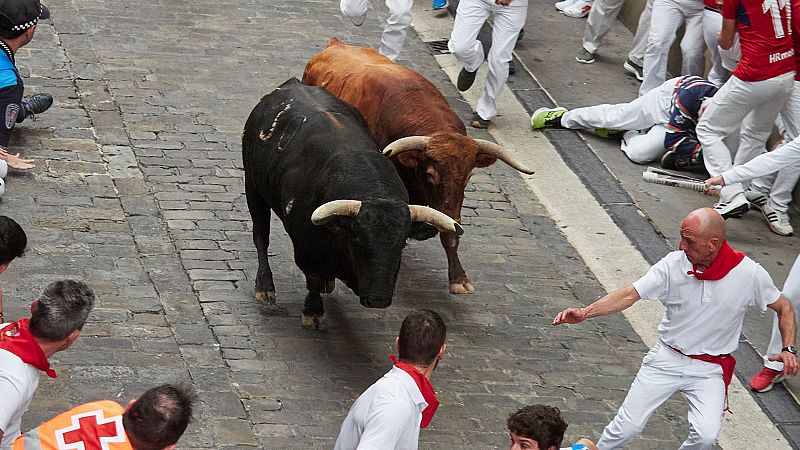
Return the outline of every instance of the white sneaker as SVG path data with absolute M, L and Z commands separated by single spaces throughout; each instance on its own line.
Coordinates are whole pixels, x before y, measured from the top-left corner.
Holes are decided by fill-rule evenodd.
M 749 204 L 744 194 L 740 193 L 734 197 L 730 202 L 718 202 L 713 205 L 714 210 L 718 212 L 724 219 L 741 217 L 743 215 L 749 210 Z
M 6 161 L 4 160 L 0 160 L 0 178 L 4 178 L 7 176 L 8 170 L 8 166 Z
M 589 13 L 592 7 L 592 0 L 578 0 L 577 2 L 570 6 L 566 8 L 561 12 L 568 17 L 581 18 L 586 17 Z
M 365 11 L 363 15 L 357 16 L 348 16 L 353 24 L 357 27 L 359 27 L 363 25 L 365 21 L 367 16 L 367 12 Z
M 793 233 L 793 228 L 790 224 L 788 214 L 785 212 L 775 209 L 768 204 L 767 204 L 760 208 L 762 213 L 768 223 L 768 225 L 772 232 L 781 236 L 791 236 Z
M 555 7 L 559 12 L 563 12 L 565 8 L 569 7 L 582 0 L 564 0 L 555 3 Z
M 5 188 L 4 187 L 4 182 L 3 178 L 0 178 L 0 196 L 1 198 L 4 193 Z
M 750 186 L 744 193 L 746 198 L 750 204 L 750 206 L 756 209 L 761 210 L 767 205 L 768 201 L 767 195 L 756 189 Z

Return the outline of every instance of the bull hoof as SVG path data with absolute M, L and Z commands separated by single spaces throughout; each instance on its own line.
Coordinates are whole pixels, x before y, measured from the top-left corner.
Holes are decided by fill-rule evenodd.
M 268 306 L 274 306 L 276 303 L 276 293 L 273 291 L 263 291 L 261 292 L 256 292 L 255 298 L 258 302 Z
M 472 284 L 468 280 L 463 282 L 456 282 L 450 283 L 449 289 L 451 294 L 475 294 L 475 289 Z
M 333 291 L 335 287 L 335 279 L 327 280 L 325 288 L 324 293 L 328 294 L 332 292 L 334 292 Z
M 312 330 L 318 330 L 322 328 L 325 323 L 325 319 L 324 315 L 316 316 L 308 316 L 301 312 L 301 319 L 302 325 L 305 329 Z

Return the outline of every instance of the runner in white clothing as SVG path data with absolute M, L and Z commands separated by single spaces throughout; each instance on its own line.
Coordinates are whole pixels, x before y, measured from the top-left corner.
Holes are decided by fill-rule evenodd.
M 647 274 L 632 285 L 614 291 L 585 308 L 568 308 L 554 318 L 553 325 L 580 323 L 586 319 L 619 312 L 629 307 L 641 298 L 658 299 L 666 307 L 659 329 L 660 340 L 647 354 L 626 398 L 612 422 L 605 428 L 597 444 L 599 448 L 621 448 L 640 433 L 655 410 L 676 391 L 682 391 L 690 404 L 688 418 L 691 425 L 690 434 L 679 449 L 709 449 L 713 447 L 719 433 L 728 384 L 732 378 L 735 361 L 730 354 L 737 348 L 745 312 L 748 306 L 756 306 L 763 310 L 769 307 L 777 312 L 784 351 L 770 359 L 784 362 L 786 374 L 795 374 L 799 365 L 793 350 L 796 328 L 794 313 L 790 302 L 778 292 L 767 272 L 757 263 L 731 248 L 725 240 L 725 220 L 710 207 L 691 212 L 681 223 L 680 251 L 670 253 L 652 267 Z
M 398 58 L 403 46 L 407 31 L 411 24 L 412 18 L 411 8 L 413 4 L 413 0 L 385 0 L 385 4 L 389 11 L 389 15 L 382 35 L 379 53 L 394 61 Z M 355 26 L 361 26 L 364 22 L 366 18 L 368 7 L 368 0 L 340 0 L 340 8 L 343 14 L 349 17 Z

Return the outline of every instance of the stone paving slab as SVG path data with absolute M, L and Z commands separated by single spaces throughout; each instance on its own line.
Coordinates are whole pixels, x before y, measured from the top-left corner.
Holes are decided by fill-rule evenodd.
M 443 404 L 432 426 L 421 434 L 422 448 L 464 447 L 504 448 L 507 438 L 504 422 L 509 413 L 526 403 L 541 402 L 559 406 L 571 424 L 567 437 L 597 437 L 622 400 L 646 348 L 620 315 L 576 327 L 552 328 L 551 317 L 565 306 L 589 303 L 602 294 L 600 286 L 540 206 L 508 167 L 497 165 L 476 172 L 466 194 L 462 259 L 479 292 L 472 296 L 450 296 L 447 291 L 445 257 L 437 239 L 407 246 L 393 306 L 382 311 L 362 308 L 353 294 L 340 285 L 325 301 L 329 327 L 321 332 L 301 329 L 299 318 L 306 287 L 301 273 L 293 264 L 290 243 L 277 220 L 273 224 L 271 252 L 279 305 L 262 307 L 252 298 L 256 259 L 244 195 L 239 139 L 244 120 L 259 98 L 291 76 L 300 76 L 305 63 L 333 35 L 361 45 L 377 43 L 385 10 L 377 3 L 363 28 L 355 28 L 339 15 L 336 1 L 296 1 L 284 4 L 243 1 L 153 2 L 58 0 L 49 3 L 53 20 L 40 26 L 32 44 L 19 54 L 29 90 L 53 92 L 57 104 L 36 122 L 23 124 L 12 146 L 39 161 L 34 173 L 10 177 L 0 211 L 18 219 L 28 231 L 31 250 L 2 276 L 8 315 L 22 317 L 28 302 L 46 283 L 60 277 L 84 278 L 99 294 L 98 308 L 75 347 L 57 356 L 58 380 L 43 380 L 25 423 L 26 428 L 76 403 L 105 397 L 125 401 L 161 382 L 191 380 L 203 398 L 196 420 L 180 443 L 181 448 L 330 448 L 351 402 L 389 367 L 388 357 L 402 318 L 416 307 L 439 310 L 449 324 L 449 353 L 433 379 Z M 684 401 L 670 401 L 654 418 L 634 448 L 677 447 L 686 430 Z M 471 114 L 425 46 L 411 33 L 401 62 L 418 70 L 438 85 L 464 119 Z

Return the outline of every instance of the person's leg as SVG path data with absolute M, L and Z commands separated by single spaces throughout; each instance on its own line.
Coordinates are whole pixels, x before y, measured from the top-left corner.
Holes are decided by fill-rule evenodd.
M 664 145 L 664 141 L 667 130 L 663 125 L 659 124 L 654 126 L 646 133 L 626 133 L 623 138 L 621 145 L 621 149 L 632 162 L 639 164 L 645 164 L 661 158 L 666 151 Z
M 469 72 L 476 72 L 484 60 L 484 52 L 482 44 L 477 38 L 479 31 L 491 12 L 484 0 L 461 0 L 458 5 L 456 16 L 448 45 L 448 49 L 464 67 Z
M 704 9 L 702 19 L 703 35 L 706 46 L 708 48 L 712 65 L 708 75 L 708 80 L 720 87 L 728 79 L 728 73 L 723 66 L 718 44 L 717 38 L 722 26 L 722 17 L 721 13 Z
M 643 68 L 643 80 L 638 95 L 643 95 L 663 83 L 666 79 L 667 59 L 669 50 L 675 39 L 675 31 L 683 21 L 683 13 L 679 5 L 673 0 L 654 0 L 652 14 L 659 20 L 651 21 Z
M 614 104 L 605 104 L 571 110 L 565 113 L 561 118 L 561 126 L 570 129 L 589 129 L 602 128 L 620 130 L 644 130 L 660 122 L 649 113 L 651 103 L 657 103 L 658 89 L 653 91 L 628 103 Z
M 583 39 L 583 48 L 593 54 L 596 53 L 602 43 L 603 39 L 614 23 L 624 3 L 624 0 L 595 0 L 588 16 Z
M 387 22 L 382 35 L 379 53 L 394 61 L 398 58 L 404 42 L 407 31 L 410 26 L 412 18 L 411 9 L 414 0 L 386 0 L 385 3 L 389 11 Z
M 678 450 L 706 450 L 714 447 L 720 430 L 725 400 L 725 389 L 720 366 L 696 360 L 692 366 L 708 366 L 710 369 L 703 369 L 704 375 L 697 378 L 682 390 L 689 403 L 688 420 L 690 424 L 690 434 Z
M 360 17 L 365 15 L 367 11 L 368 5 L 368 0 L 340 0 L 340 9 L 345 16 L 352 17 Z
M 634 35 L 634 44 L 628 55 L 628 59 L 635 64 L 642 67 L 644 63 L 644 57 L 651 24 L 653 0 L 647 0 L 645 6 L 645 7 L 640 15 L 636 31 Z
M 752 182 L 753 186 L 760 191 L 769 193 L 769 207 L 785 214 L 791 201 L 794 188 L 800 176 L 800 164 L 793 164 L 782 169 L 773 177 L 769 176 L 756 179 Z M 781 116 L 785 129 L 785 141 L 789 142 L 799 135 L 800 131 L 800 82 L 795 81 L 793 89 L 781 112 Z
M 527 0 L 517 0 L 506 6 L 495 6 L 494 13 L 492 40 L 492 45 L 487 56 L 488 70 L 485 87 L 483 92 L 477 103 L 476 112 L 483 120 L 491 120 L 496 114 L 496 99 L 505 84 L 508 77 L 508 63 L 512 57 L 513 48 L 519 33 L 525 22 L 528 4 Z
M 681 75 L 689 75 L 704 76 L 705 64 L 705 50 L 706 46 L 703 35 L 703 3 L 696 0 L 683 0 L 679 2 L 684 14 L 685 28 L 684 35 L 681 41 L 680 46 L 682 54 L 682 71 Z

